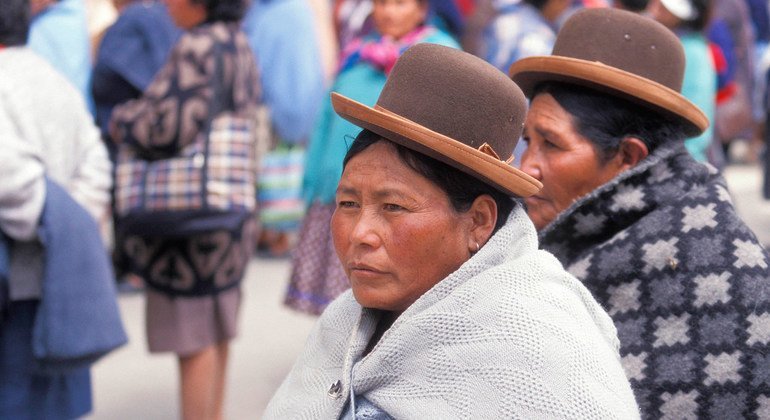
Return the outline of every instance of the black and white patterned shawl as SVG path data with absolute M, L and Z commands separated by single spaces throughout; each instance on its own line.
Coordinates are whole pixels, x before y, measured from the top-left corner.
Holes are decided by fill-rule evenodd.
M 577 201 L 540 233 L 541 246 L 555 254 L 568 270 L 582 281 L 611 315 L 618 329 L 623 364 L 645 418 L 764 418 L 770 417 L 770 258 L 755 236 L 736 213 L 724 180 L 712 166 L 696 163 L 679 144 L 662 147 L 635 167 Z

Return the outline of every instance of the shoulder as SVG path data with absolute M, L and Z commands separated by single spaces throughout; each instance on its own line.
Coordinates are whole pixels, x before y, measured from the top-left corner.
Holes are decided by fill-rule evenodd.
M 191 29 L 182 33 L 172 50 L 171 55 L 171 60 L 179 62 L 189 62 L 200 63 L 206 61 L 211 55 L 212 51 L 219 45 L 228 44 L 233 42 L 233 36 L 227 29 L 226 25 L 219 23 L 205 24 Z
M 80 93 L 71 82 L 58 71 L 46 60 L 28 47 L 15 47 L 4 50 L 0 59 L 0 90 L 11 89 L 15 91 L 38 92 L 54 98 L 70 100 L 76 102 L 80 101 L 85 106 Z
M 347 334 L 355 319 L 360 314 L 361 308 L 353 296 L 352 291 L 348 289 L 329 304 L 322 314 L 319 319 L 318 324 L 337 329 Z

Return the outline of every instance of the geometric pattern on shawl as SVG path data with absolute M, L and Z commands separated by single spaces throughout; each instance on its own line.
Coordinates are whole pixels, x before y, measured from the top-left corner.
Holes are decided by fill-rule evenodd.
M 675 419 L 720 418 L 770 419 L 770 258 L 753 233 L 737 215 L 724 180 L 712 166 L 695 162 L 679 144 L 661 147 L 636 166 L 577 201 L 540 232 L 541 247 L 555 254 L 568 270 L 582 281 L 613 318 L 621 344 L 621 357 L 644 418 L 670 418 Z

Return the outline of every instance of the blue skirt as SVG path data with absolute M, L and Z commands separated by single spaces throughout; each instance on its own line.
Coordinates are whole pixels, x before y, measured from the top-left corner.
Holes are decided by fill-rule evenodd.
M 32 350 L 32 328 L 37 306 L 37 301 L 10 302 L 0 320 L 0 419 L 70 419 L 80 417 L 92 410 L 90 372 L 88 367 L 69 372 L 41 372 L 37 367 Z

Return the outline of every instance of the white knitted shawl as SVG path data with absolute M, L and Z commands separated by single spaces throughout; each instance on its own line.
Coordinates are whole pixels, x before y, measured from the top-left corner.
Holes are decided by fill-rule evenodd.
M 476 255 L 422 296 L 399 317 L 366 357 L 361 356 L 381 314 L 378 310 L 361 309 L 349 290 L 327 308 L 312 331 L 304 350 L 268 406 L 265 419 L 335 419 L 339 417 L 350 393 L 351 377 L 354 395 L 364 397 L 397 419 L 412 418 L 563 418 L 586 419 L 613 418 L 631 419 L 639 417 L 636 403 L 619 361 L 616 331 L 609 317 L 575 278 L 568 274 L 551 254 L 537 250 L 537 237 L 533 226 L 522 209 L 516 208 L 506 224 Z M 330 386 L 339 380 L 342 386 L 339 393 L 330 392 Z

